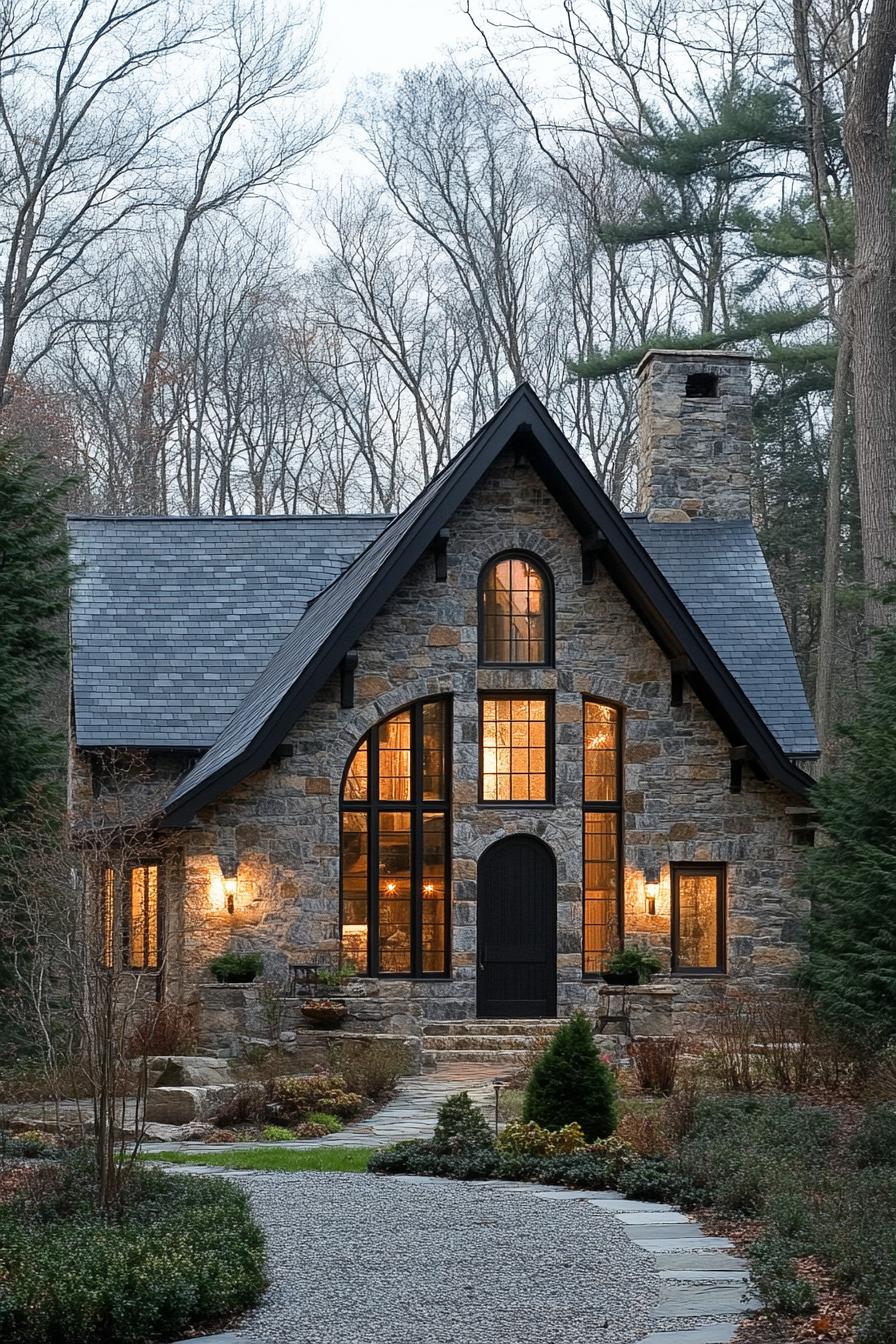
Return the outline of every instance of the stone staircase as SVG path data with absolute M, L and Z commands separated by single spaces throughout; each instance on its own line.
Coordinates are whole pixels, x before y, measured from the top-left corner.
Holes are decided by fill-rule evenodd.
M 457 1021 L 428 1023 L 423 1029 L 422 1060 L 424 1068 L 451 1062 L 478 1063 L 492 1063 L 510 1067 L 521 1064 L 529 1047 L 536 1041 L 544 1042 L 561 1024 L 560 1019 L 468 1019 Z

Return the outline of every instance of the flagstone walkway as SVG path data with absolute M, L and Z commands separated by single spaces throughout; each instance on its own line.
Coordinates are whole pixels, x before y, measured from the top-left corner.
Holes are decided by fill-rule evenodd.
M 266 1146 L 302 1149 L 318 1147 L 380 1147 L 403 1140 L 429 1138 L 433 1133 L 439 1107 L 446 1098 L 462 1090 L 468 1091 L 472 1099 L 480 1105 L 490 1123 L 495 1121 L 495 1091 L 492 1080 L 498 1075 L 495 1064 L 450 1062 L 424 1074 L 401 1079 L 396 1096 L 372 1116 L 349 1125 L 339 1133 L 317 1140 L 293 1140 Z M 160 1141 L 143 1143 L 143 1151 L 176 1150 L 189 1152 L 222 1151 L 222 1144 Z M 228 1150 L 255 1147 L 257 1143 L 226 1144 Z

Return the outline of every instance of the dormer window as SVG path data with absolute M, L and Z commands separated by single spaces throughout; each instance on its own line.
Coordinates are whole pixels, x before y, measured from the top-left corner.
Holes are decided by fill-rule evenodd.
M 486 565 L 480 578 L 479 612 L 479 660 L 481 665 L 550 665 L 553 661 L 552 583 L 547 570 L 532 555 L 508 553 L 495 558 Z

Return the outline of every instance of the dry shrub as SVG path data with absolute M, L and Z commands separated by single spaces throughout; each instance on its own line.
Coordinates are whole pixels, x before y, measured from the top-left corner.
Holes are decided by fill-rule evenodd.
M 650 1157 L 664 1155 L 670 1152 L 671 1148 L 666 1117 L 666 1103 L 635 1106 L 627 1105 L 622 1115 L 616 1131 L 616 1137 L 628 1144 L 640 1157 Z
M 694 1126 L 696 1119 L 697 1107 L 701 1094 L 698 1073 L 695 1069 L 679 1070 L 677 1086 L 671 1095 L 666 1100 L 663 1111 L 664 1124 L 671 1143 L 677 1147 Z
M 195 1048 L 196 1028 L 194 1006 L 173 1002 L 150 1005 L 136 1025 L 125 1046 L 125 1052 L 128 1058 L 168 1055 L 190 1055 Z
M 411 1068 L 410 1052 L 404 1041 L 395 1039 L 359 1043 L 355 1044 L 345 1040 L 333 1046 L 332 1053 L 335 1069 L 344 1080 L 345 1090 L 379 1101 L 393 1093 L 400 1078 L 407 1075 Z
M 207 1117 L 210 1123 L 221 1129 L 230 1129 L 239 1124 L 258 1124 L 264 1119 L 266 1105 L 264 1093 L 258 1086 L 245 1085 L 237 1088 L 231 1096 L 218 1103 Z
M 287 1121 L 301 1121 L 314 1112 L 327 1112 L 346 1119 L 356 1115 L 363 1105 L 363 1097 L 347 1090 L 344 1077 L 340 1074 L 317 1073 L 310 1076 L 289 1076 L 276 1079 L 273 1084 L 272 1099 L 278 1111 Z
M 703 1058 L 727 1091 L 752 1091 L 766 1085 L 783 1092 L 801 1092 L 814 1088 L 839 1091 L 856 1083 L 862 1065 L 823 1029 L 809 997 L 800 991 L 783 989 L 760 992 L 732 990 L 719 992 L 706 1038 L 709 1053 Z
M 645 1091 L 670 1096 L 675 1085 L 680 1044 L 678 1038 L 667 1036 L 638 1037 L 629 1044 L 629 1053 L 634 1063 L 640 1087 Z

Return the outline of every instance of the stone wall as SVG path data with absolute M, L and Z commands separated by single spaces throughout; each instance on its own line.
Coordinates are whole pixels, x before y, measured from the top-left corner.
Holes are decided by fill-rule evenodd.
M 582 586 L 579 536 L 531 468 L 505 455 L 450 524 L 447 583 L 435 583 L 432 557 L 422 560 L 360 639 L 355 708 L 341 710 L 337 678 L 326 685 L 288 737 L 294 756 L 257 773 L 198 816 L 195 827 L 183 832 L 183 885 L 173 878 L 166 905 L 182 958 L 171 964 L 171 991 L 194 996 L 211 957 L 228 947 L 260 949 L 273 975 L 284 973 L 288 961 L 338 958 L 339 882 L 339 785 L 346 761 L 359 738 L 380 719 L 418 697 L 452 693 L 454 725 L 452 979 L 444 981 L 369 981 L 371 997 L 389 1005 L 391 1030 L 418 1030 L 422 1022 L 475 1016 L 476 863 L 485 848 L 503 835 L 533 832 L 553 849 L 558 867 L 558 994 L 560 1014 L 596 999 L 598 984 L 582 980 L 582 695 L 594 695 L 625 705 L 625 853 L 627 938 L 655 945 L 669 965 L 669 862 L 720 861 L 728 864 L 730 978 L 744 984 L 768 984 L 790 974 L 799 959 L 806 911 L 794 892 L 794 849 L 790 846 L 786 798 L 776 786 L 745 774 L 743 793 L 729 793 L 728 742 L 688 688 L 681 707 L 671 707 L 669 663 L 602 569 L 590 586 Z M 551 690 L 556 694 L 556 805 L 540 807 L 478 807 L 478 691 L 485 689 Z M 477 580 L 484 561 L 509 546 L 533 551 L 552 569 L 556 589 L 556 669 L 477 669 Z M 707 1000 L 708 980 L 676 979 L 675 1017 L 683 1023 Z M 234 851 L 240 860 L 234 915 L 221 905 L 217 854 Z M 663 875 L 656 916 L 644 915 L 643 873 L 657 863 Z
M 680 352 L 656 351 L 646 355 L 637 372 L 639 386 L 638 509 L 657 522 L 687 522 L 691 517 L 750 519 L 751 411 L 750 357 L 728 352 Z M 688 378 L 695 375 L 717 378 L 718 396 L 686 396 Z

